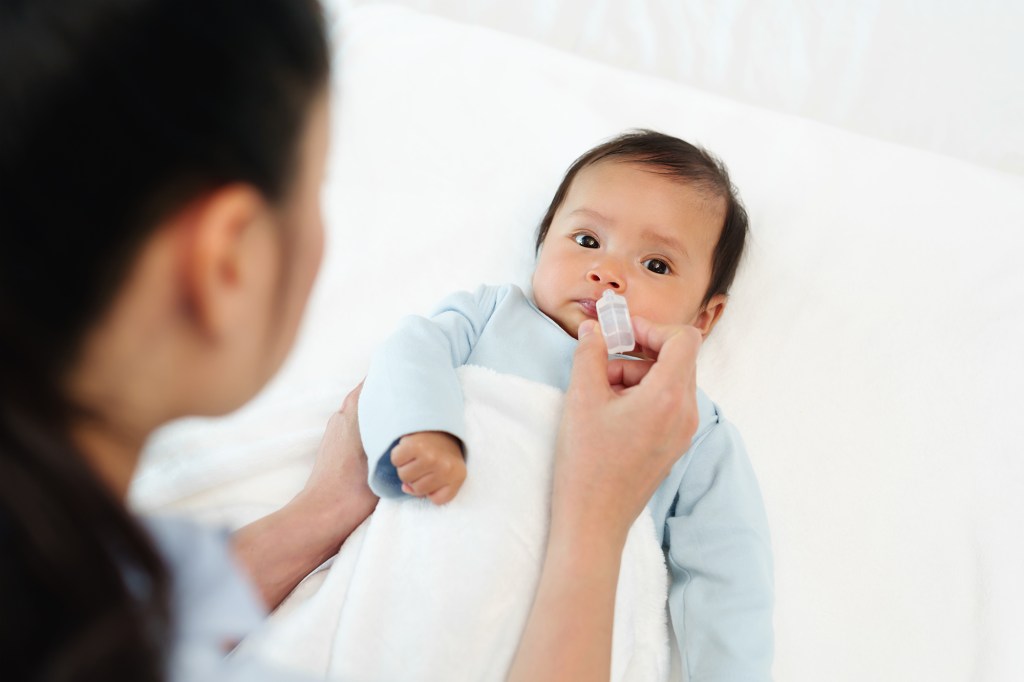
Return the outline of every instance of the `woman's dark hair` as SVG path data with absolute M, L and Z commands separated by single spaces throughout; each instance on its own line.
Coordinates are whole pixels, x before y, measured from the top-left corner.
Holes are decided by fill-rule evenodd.
M 568 170 L 556 191 L 539 227 L 536 246 L 539 252 L 556 213 L 563 202 L 575 177 L 582 169 L 607 159 L 636 163 L 650 167 L 652 171 L 668 175 L 694 187 L 712 197 L 725 199 L 726 207 L 722 228 L 713 254 L 711 279 L 702 301 L 704 307 L 716 294 L 728 294 L 742 256 L 749 227 L 747 213 L 723 163 L 707 151 L 680 139 L 654 131 L 642 129 L 628 132 L 593 148 L 575 160 Z
M 296 171 L 300 136 L 315 98 L 327 88 L 329 57 L 321 8 L 314 0 L 0 0 L 0 653 L 1 677 L 14 680 L 163 680 L 169 632 L 169 576 L 149 537 L 93 472 L 69 435 L 72 424 L 88 415 L 85 406 L 72 404 L 64 388 L 86 334 L 111 304 L 140 248 L 161 220 L 205 192 L 232 182 L 249 183 L 272 202 L 285 198 Z

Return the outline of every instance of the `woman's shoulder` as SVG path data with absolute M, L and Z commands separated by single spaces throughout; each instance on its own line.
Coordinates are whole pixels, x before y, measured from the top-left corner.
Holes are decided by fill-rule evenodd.
M 168 678 L 172 682 L 300 682 L 306 679 L 298 672 L 278 669 L 255 657 L 227 656 L 230 647 L 265 623 L 266 611 L 254 588 L 234 558 L 228 529 L 204 524 L 187 518 L 170 516 L 151 516 L 139 520 L 148 531 L 167 565 L 172 578 L 171 601 L 173 628 Z
M 186 636 L 193 636 L 198 631 L 209 634 L 216 632 L 226 641 L 237 640 L 264 620 L 266 612 L 254 588 L 233 557 L 230 545 L 230 532 L 225 528 L 205 525 L 186 518 L 169 516 L 154 516 L 140 519 L 152 537 L 172 576 L 172 607 L 179 631 Z
M 204 525 L 192 520 L 179 517 L 158 516 L 139 519 L 152 537 L 171 574 L 171 611 L 172 615 L 171 680 L 218 679 L 236 679 L 225 657 L 228 652 L 225 644 L 238 642 L 258 627 L 266 618 L 266 611 L 255 590 L 233 557 L 230 545 L 230 535 L 227 529 Z

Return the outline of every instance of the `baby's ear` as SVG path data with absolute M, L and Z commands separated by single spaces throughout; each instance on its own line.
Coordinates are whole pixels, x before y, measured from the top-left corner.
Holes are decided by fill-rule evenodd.
M 697 316 L 692 324 L 695 327 L 701 332 L 703 339 L 708 336 L 724 311 L 728 301 L 728 296 L 725 294 L 715 294 Z

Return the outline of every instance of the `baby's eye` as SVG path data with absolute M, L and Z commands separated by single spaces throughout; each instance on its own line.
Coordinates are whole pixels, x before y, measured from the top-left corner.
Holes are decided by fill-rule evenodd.
M 643 261 L 642 265 L 649 270 L 657 274 L 663 274 L 661 275 L 669 274 L 670 268 L 667 263 L 659 259 L 653 258 Z
M 585 248 L 595 249 L 600 247 L 598 241 L 593 236 L 583 233 L 581 233 L 574 236 L 576 243 Z

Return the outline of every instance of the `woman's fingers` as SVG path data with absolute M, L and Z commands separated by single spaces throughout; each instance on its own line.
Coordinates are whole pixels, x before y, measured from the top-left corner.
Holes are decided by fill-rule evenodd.
M 666 342 L 681 331 L 688 328 L 688 325 L 665 324 L 653 322 L 641 316 L 635 316 L 631 318 L 638 351 L 652 359 L 658 359 L 661 351 Z
M 648 360 L 616 359 L 610 359 L 608 365 L 607 375 L 609 383 L 613 389 L 620 390 L 637 385 L 643 379 L 655 362 Z
M 652 379 L 659 385 L 676 382 L 683 378 L 694 378 L 693 363 L 702 341 L 701 335 L 695 328 L 684 325 L 664 325 L 652 322 L 641 317 L 634 317 L 633 322 L 639 350 L 651 360 L 639 360 L 611 359 L 608 364 L 607 375 L 609 384 L 618 391 L 640 384 L 653 369 Z
M 346 396 L 341 408 L 330 416 L 317 452 L 312 471 L 300 495 L 314 506 L 323 510 L 335 510 L 340 517 L 349 517 L 354 509 L 363 509 L 367 515 L 376 504 L 377 499 L 368 486 L 368 465 L 360 437 L 357 415 L 358 399 L 362 386 L 361 382 Z
M 569 389 L 584 397 L 595 397 L 605 395 L 609 392 L 609 383 L 607 379 L 608 356 L 606 343 L 597 323 L 592 320 L 585 320 L 578 329 L 578 343 L 575 353 Z
M 696 392 L 696 358 L 702 343 L 702 336 L 695 327 L 685 326 L 661 327 L 653 331 L 658 343 L 657 360 L 652 366 L 642 381 L 650 383 L 652 391 L 660 391 L 684 388 L 688 395 Z
M 316 461 L 310 479 L 310 483 L 330 486 L 336 477 L 343 477 L 348 481 L 359 477 L 359 472 L 366 471 L 367 463 L 360 436 L 357 414 L 358 397 L 362 387 L 361 382 L 346 397 L 340 410 L 332 414 L 329 419 L 317 453 Z

